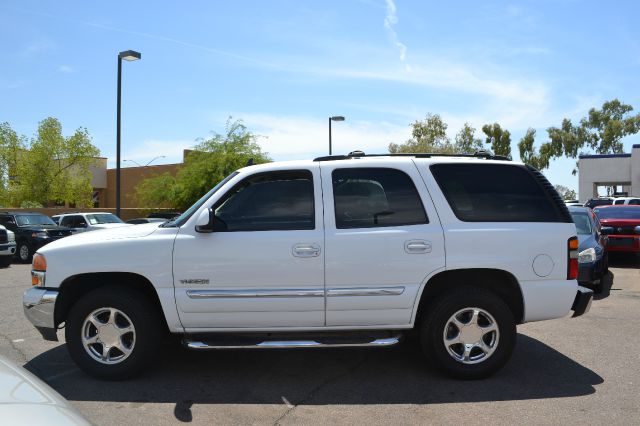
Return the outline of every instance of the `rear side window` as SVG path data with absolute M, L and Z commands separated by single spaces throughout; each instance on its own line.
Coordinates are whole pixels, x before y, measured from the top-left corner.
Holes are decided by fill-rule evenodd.
M 416 188 L 410 177 L 400 170 L 385 168 L 351 168 L 349 169 L 337 169 L 332 172 L 332 180 L 335 209 L 336 227 L 340 229 L 382 227 L 424 224 L 428 223 L 428 219 Z
M 640 205 L 640 199 L 634 199 L 630 200 L 628 204 L 631 205 Z
M 615 200 L 614 204 L 616 205 L 620 205 L 624 204 L 624 200 Z
M 572 221 L 563 203 L 563 211 L 557 206 L 557 202 L 537 179 L 544 179 L 544 183 L 549 184 L 544 177 L 536 178 L 532 172 L 521 166 L 494 164 L 437 164 L 430 167 L 431 171 L 457 218 L 467 222 L 564 222 Z

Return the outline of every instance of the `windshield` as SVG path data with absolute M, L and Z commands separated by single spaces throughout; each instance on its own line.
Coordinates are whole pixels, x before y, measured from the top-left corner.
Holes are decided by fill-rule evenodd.
M 196 202 L 187 210 L 177 218 L 173 220 L 160 225 L 162 227 L 178 227 L 185 223 L 195 211 L 196 211 L 216 192 L 227 182 L 238 174 L 237 170 L 229 175 L 221 181 L 216 185 L 208 192 Z
M 594 209 L 594 211 L 600 219 L 633 219 L 640 220 L 640 207 L 609 207 L 605 208 L 598 208 Z
M 100 224 L 115 223 L 124 223 L 122 220 L 113 214 L 109 213 L 105 213 L 103 214 L 90 214 L 86 215 L 88 222 L 92 225 Z
M 589 235 L 592 233 L 591 226 L 589 219 L 586 213 L 571 213 L 571 215 L 576 227 L 577 233 L 581 235 Z
M 51 226 L 56 226 L 55 222 L 50 218 L 44 215 L 36 214 L 31 214 L 29 215 L 16 215 L 16 222 L 18 226 L 46 225 Z

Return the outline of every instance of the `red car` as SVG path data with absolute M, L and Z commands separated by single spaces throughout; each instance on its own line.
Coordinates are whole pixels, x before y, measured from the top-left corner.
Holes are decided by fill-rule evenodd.
M 629 252 L 640 253 L 640 206 L 636 205 L 613 205 L 596 207 L 594 211 L 601 223 L 603 233 L 608 234 L 608 239 L 607 250 L 613 252 Z

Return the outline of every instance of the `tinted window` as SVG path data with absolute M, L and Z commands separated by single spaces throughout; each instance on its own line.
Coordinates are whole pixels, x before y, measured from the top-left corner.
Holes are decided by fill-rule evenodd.
M 551 197 L 528 170 L 522 166 L 494 164 L 439 164 L 429 167 L 458 219 L 469 222 L 565 222 Z
M 597 208 L 593 210 L 597 215 L 599 219 L 640 219 L 640 207 L 632 207 L 623 206 L 619 207 L 611 207 Z
M 624 204 L 624 200 L 615 200 L 614 203 L 615 205 L 619 205 Z
M 587 214 L 588 213 L 571 213 L 572 218 L 575 224 L 576 228 L 578 234 L 587 235 L 592 233 L 591 227 L 591 223 Z
M 428 223 L 427 217 L 417 191 L 410 177 L 403 172 L 398 170 L 385 168 L 355 168 L 351 169 L 337 169 L 333 171 L 332 176 L 335 209 L 336 225 L 338 229 L 380 227 L 411 225 Z
M 281 172 L 263 173 L 248 177 L 231 189 L 215 207 L 215 231 L 257 231 L 280 230 L 307 230 L 315 228 L 313 180 L 311 172 L 307 171 L 285 171 Z
M 631 205 L 640 205 L 640 199 L 634 199 L 630 200 L 628 204 Z
M 65 227 L 73 227 L 75 226 L 75 222 L 74 220 L 75 216 L 64 216 L 60 221 L 60 226 Z

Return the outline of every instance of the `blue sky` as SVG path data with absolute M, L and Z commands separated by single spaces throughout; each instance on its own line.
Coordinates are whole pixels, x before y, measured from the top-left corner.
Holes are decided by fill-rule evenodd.
M 466 120 L 477 128 L 496 121 L 511 131 L 513 156 L 518 158 L 516 144 L 529 126 L 538 130 L 537 144 L 547 141 L 545 128 L 559 125 L 564 117 L 580 119 L 593 107 L 616 97 L 640 110 L 640 95 L 637 84 L 640 71 L 639 2 L 632 1 L 605 2 L 569 0 L 516 2 L 363 0 L 325 1 L 218 1 L 162 2 L 12 1 L 0 0 L 0 44 L 3 54 L 0 78 L 0 122 L 8 121 L 17 132 L 32 136 L 39 121 L 50 115 L 59 118 L 67 135 L 80 126 L 87 127 L 100 151 L 114 165 L 117 52 L 130 49 L 142 52 L 142 61 L 123 64 L 123 157 L 143 164 L 158 155 L 167 156 L 159 162 L 181 162 L 182 151 L 212 131 L 221 132 L 229 115 L 243 120 L 250 130 L 261 135 L 260 144 L 275 160 L 308 158 L 327 153 L 329 115 L 346 115 L 346 122 L 333 124 L 334 154 L 360 149 L 366 152 L 385 152 L 389 142 L 402 142 L 410 137 L 410 123 L 430 113 L 439 113 L 448 124 L 452 138 Z M 574 160 L 558 160 L 545 172 L 552 182 L 577 188 L 577 178 L 571 176 Z M 624 141 L 627 153 L 640 138 L 631 136 Z

